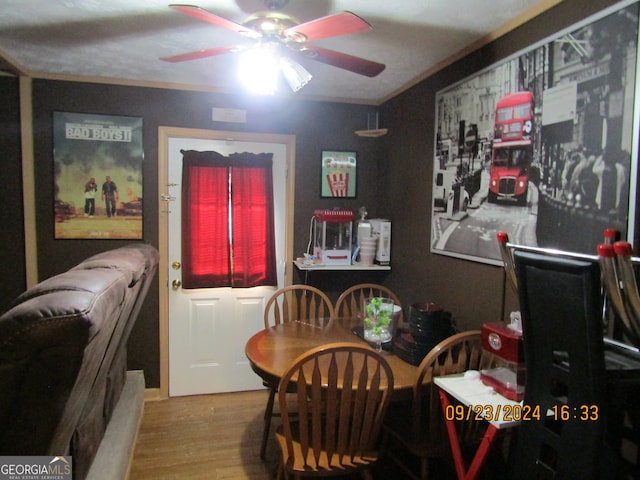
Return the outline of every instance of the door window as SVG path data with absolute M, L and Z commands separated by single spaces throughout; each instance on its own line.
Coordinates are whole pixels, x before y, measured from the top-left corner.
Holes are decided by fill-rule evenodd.
M 190 151 L 183 151 L 182 200 L 182 230 L 183 288 L 247 287 L 262 286 L 277 286 L 272 171 L 272 154 L 237 153 L 226 156 L 213 152 Z

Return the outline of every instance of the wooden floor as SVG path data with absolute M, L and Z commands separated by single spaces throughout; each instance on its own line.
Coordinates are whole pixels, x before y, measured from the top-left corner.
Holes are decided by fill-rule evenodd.
M 275 442 L 269 448 L 266 462 L 259 458 L 260 441 L 263 427 L 262 414 L 267 398 L 267 391 L 260 391 L 225 394 L 176 397 L 165 400 L 145 402 L 144 415 L 130 473 L 129 480 L 146 479 L 201 479 L 214 480 L 249 479 L 253 480 L 275 478 L 277 455 Z
M 176 397 L 165 400 L 145 402 L 144 415 L 129 476 L 129 480 L 193 479 L 222 480 L 257 480 L 274 479 L 279 452 L 274 438 L 269 445 L 265 462 L 260 459 L 259 452 L 263 426 L 263 413 L 267 397 L 267 390 L 252 392 Z M 389 479 L 400 480 L 405 479 L 394 465 L 387 465 L 383 463 L 375 474 L 377 479 Z M 455 477 L 449 468 L 435 465 L 430 480 L 448 480 Z

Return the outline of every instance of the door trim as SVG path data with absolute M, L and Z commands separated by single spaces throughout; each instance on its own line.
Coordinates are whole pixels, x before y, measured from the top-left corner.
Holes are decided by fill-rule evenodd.
M 158 190 L 159 198 L 158 221 L 159 229 L 158 247 L 160 255 L 160 266 L 158 270 L 159 282 L 159 319 L 160 389 L 159 394 L 160 398 L 169 398 L 169 338 L 168 334 L 169 326 L 168 273 L 169 266 L 168 249 L 168 211 L 171 203 L 162 200 L 162 195 L 167 193 L 168 179 L 168 142 L 170 138 L 202 139 L 284 144 L 287 150 L 286 156 L 287 166 L 286 184 L 285 241 L 285 285 L 291 284 L 293 263 L 288 259 L 293 259 L 293 227 L 295 183 L 295 135 L 269 134 L 242 132 L 221 131 L 159 126 L 158 131 Z

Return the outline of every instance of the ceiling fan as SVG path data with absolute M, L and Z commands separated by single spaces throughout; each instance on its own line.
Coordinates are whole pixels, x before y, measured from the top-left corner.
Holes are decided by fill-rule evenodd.
M 263 0 L 269 11 L 259 12 L 251 16 L 241 24 L 225 18 L 197 6 L 176 4 L 169 5 L 175 10 L 212 24 L 238 33 L 255 41 L 254 46 L 240 45 L 213 48 L 160 58 L 168 62 L 179 62 L 256 49 L 268 50 L 285 59 L 286 65 L 292 66 L 295 85 L 290 81 L 286 66 L 281 67 L 294 92 L 308 82 L 311 76 L 296 60 L 312 60 L 346 70 L 364 76 L 375 77 L 385 69 L 385 65 L 373 61 L 313 45 L 309 43 L 321 39 L 371 30 L 371 25 L 359 16 L 347 11 L 336 13 L 300 24 L 294 17 L 275 11 L 288 4 L 288 0 Z

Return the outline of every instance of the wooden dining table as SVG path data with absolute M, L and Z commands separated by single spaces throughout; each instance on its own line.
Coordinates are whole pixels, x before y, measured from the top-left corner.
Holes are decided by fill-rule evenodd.
M 248 340 L 245 347 L 245 353 L 255 373 L 259 375 L 266 383 L 277 385 L 281 377 L 296 358 L 303 353 L 311 349 L 325 344 L 348 341 L 368 345 L 366 341 L 354 333 L 353 328 L 362 325 L 362 318 L 337 318 L 308 321 L 290 321 L 259 331 Z M 392 369 L 394 377 L 394 391 L 392 397 L 395 400 L 410 398 L 416 375 L 417 367 L 403 360 L 390 351 L 383 350 L 382 354 Z

